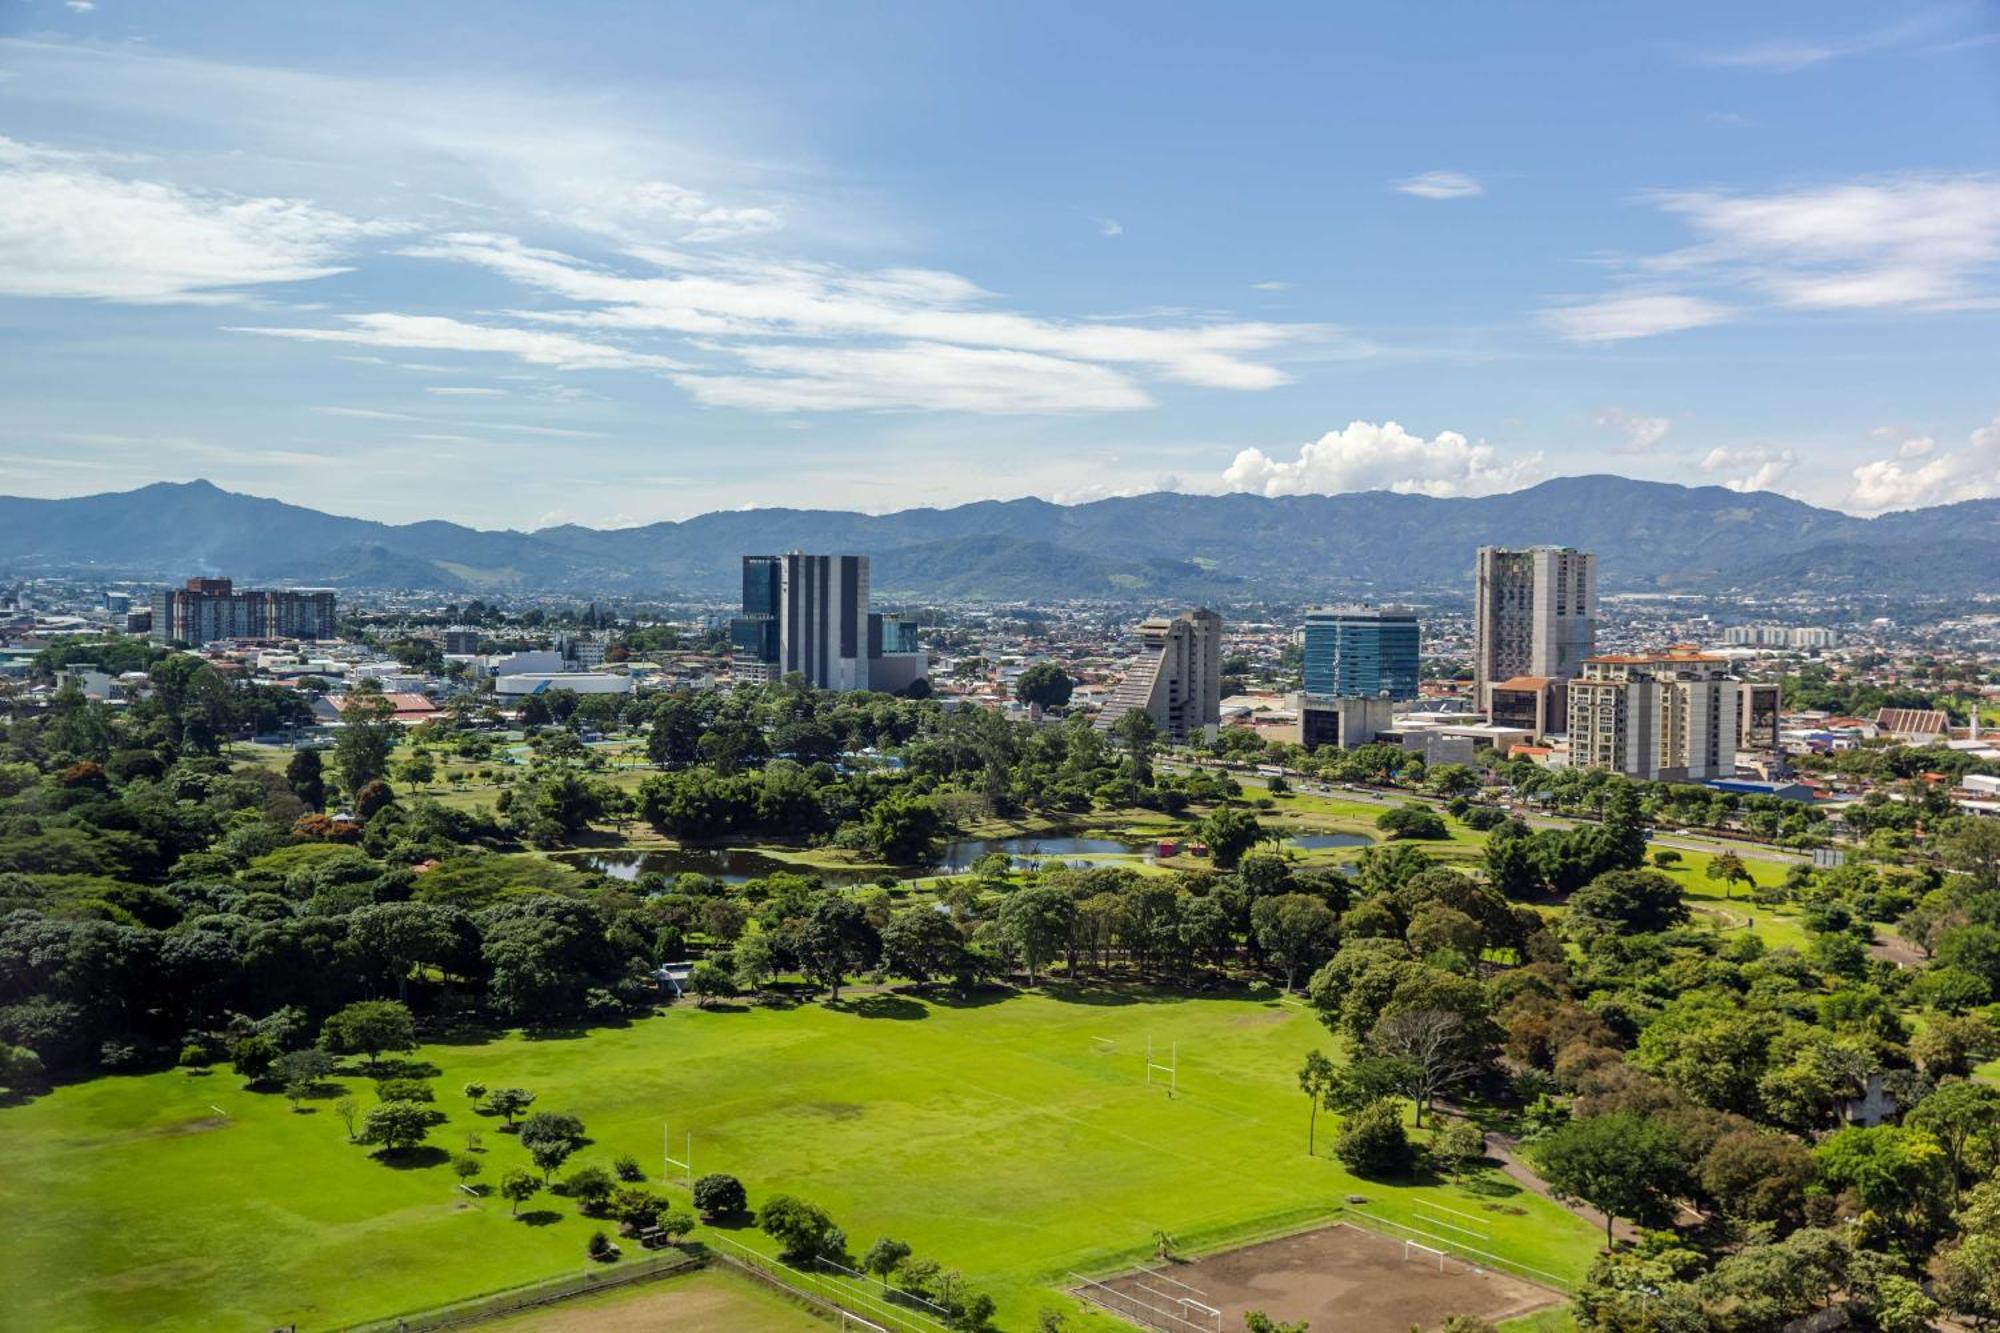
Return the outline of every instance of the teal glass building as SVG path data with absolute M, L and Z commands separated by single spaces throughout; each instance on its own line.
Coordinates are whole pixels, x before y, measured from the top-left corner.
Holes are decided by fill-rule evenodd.
M 1304 692 L 1313 696 L 1415 698 L 1419 690 L 1419 624 L 1415 613 L 1368 607 L 1339 607 L 1311 610 L 1306 615 L 1303 646 Z

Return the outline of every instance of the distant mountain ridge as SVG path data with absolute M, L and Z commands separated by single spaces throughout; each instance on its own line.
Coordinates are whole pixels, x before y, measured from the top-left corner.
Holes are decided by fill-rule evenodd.
M 1598 552 L 1604 589 L 1718 591 L 1734 588 L 1970 592 L 2000 587 L 2000 500 L 1977 500 L 1862 519 L 1777 495 L 1598 476 L 1562 478 L 1504 495 L 1447 499 L 1382 492 L 1276 497 L 1158 493 L 1065 506 L 1033 498 L 877 514 L 779 508 L 729 511 L 632 528 L 601 530 L 571 524 L 529 532 L 480 530 L 440 520 L 393 526 L 226 491 L 205 481 L 153 484 L 131 491 L 52 500 L 0 497 L 0 574 L 81 573 L 171 579 L 212 572 L 246 581 L 463 592 L 535 590 L 657 597 L 728 596 L 737 586 L 740 555 L 796 549 L 869 553 L 879 595 L 963 600 L 1212 599 L 1261 595 L 1385 595 L 1467 585 L 1476 546 L 1563 543 Z

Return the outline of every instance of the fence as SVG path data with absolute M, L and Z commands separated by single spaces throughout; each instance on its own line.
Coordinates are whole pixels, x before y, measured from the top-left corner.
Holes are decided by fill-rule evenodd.
M 716 1259 L 839 1318 L 841 1325 L 881 1333 L 938 1333 L 948 1326 L 915 1310 L 895 1305 L 866 1286 L 835 1273 L 797 1268 L 720 1235 L 711 1235 L 708 1242 Z
M 1573 1280 L 1516 1261 L 1425 1228 L 1387 1218 L 1350 1204 L 1346 1212 L 1361 1226 L 1379 1230 L 1398 1239 L 1414 1239 L 1427 1248 L 1439 1249 L 1478 1268 L 1499 1270 L 1541 1286 L 1567 1291 L 1575 1285 Z
M 342 1333 L 422 1333 L 426 1330 L 444 1329 L 561 1300 L 570 1297 L 696 1269 L 706 1262 L 702 1256 L 674 1248 L 592 1267 L 569 1274 L 474 1297 L 448 1305 L 381 1320 L 346 1326 Z

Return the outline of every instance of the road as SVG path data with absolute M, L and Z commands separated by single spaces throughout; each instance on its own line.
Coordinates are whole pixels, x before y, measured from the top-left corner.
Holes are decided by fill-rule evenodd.
M 1758 843 L 1676 831 L 1648 837 L 1649 845 L 1710 854 L 1733 850 L 1742 859 L 1782 864 L 1809 863 L 1807 855 Z M 1287 774 L 1287 779 L 1299 793 L 1389 808 L 1415 800 L 1442 807 L 1443 800 L 1414 793 L 1383 794 L 1375 789 L 1319 782 Z M 1532 828 L 1574 828 L 1595 822 L 1548 814 L 1528 813 L 1522 816 Z M 1197 767 L 1215 769 L 1215 765 L 1193 765 L 1183 760 L 1159 759 L 1155 767 L 1166 770 L 1189 771 Z M 1252 775 L 1233 773 L 1247 786 L 1263 786 L 1263 779 Z

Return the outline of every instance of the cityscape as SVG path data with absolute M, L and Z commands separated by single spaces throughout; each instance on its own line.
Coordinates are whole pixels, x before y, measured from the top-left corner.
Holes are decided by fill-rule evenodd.
M 75 1333 L 1973 1333 L 2000 1325 L 2000 8 L 1991 0 L 1646 7 L 696 3 L 229 5 L 17 0 L 0 19 L 0 1330 Z

